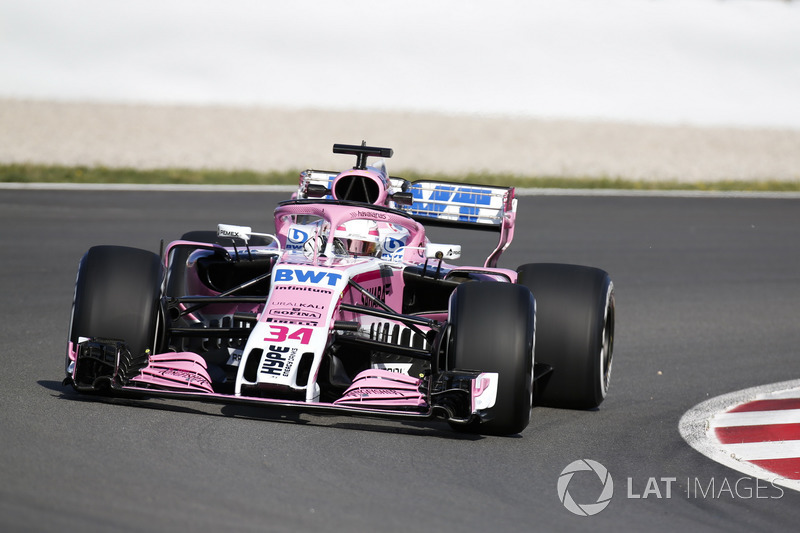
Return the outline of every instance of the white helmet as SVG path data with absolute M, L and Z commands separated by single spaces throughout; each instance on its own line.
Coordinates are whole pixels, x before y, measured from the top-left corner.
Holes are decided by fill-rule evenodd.
M 379 242 L 379 233 L 377 223 L 370 220 L 351 220 L 338 226 L 334 234 L 334 252 L 341 255 L 368 256 L 380 257 L 381 253 Z

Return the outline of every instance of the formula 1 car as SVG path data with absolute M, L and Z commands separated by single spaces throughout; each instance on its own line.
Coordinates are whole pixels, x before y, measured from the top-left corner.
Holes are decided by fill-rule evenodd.
M 384 162 L 394 151 L 362 145 L 333 145 L 334 153 L 356 156 L 356 166 L 341 173 L 308 169 L 301 174 L 298 191 L 274 210 L 275 233 L 256 233 L 250 227 L 219 224 L 216 231 L 191 231 L 156 253 L 122 246 L 95 246 L 80 261 L 73 302 L 64 383 L 80 392 L 267 405 L 311 411 L 391 417 L 410 420 L 445 419 L 455 430 L 502 435 L 519 433 L 528 426 L 532 405 L 585 409 L 598 407 L 607 395 L 612 360 L 615 312 L 613 285 L 607 273 L 596 268 L 559 264 L 526 264 L 515 270 L 497 268 L 497 260 L 513 239 L 517 203 L 514 188 L 431 181 L 409 181 L 387 175 Z M 455 266 L 448 261 L 460 258 L 460 245 L 430 243 L 423 223 L 498 232 L 500 241 L 482 266 Z M 368 158 L 383 158 L 368 166 Z

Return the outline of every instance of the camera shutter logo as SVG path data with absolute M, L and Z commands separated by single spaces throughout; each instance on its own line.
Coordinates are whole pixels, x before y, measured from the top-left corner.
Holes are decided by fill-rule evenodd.
M 559 499 L 566 509 L 575 514 L 581 516 L 591 516 L 597 514 L 607 507 L 613 495 L 613 480 L 605 467 L 598 462 L 590 459 L 581 459 L 570 463 L 561 473 L 558 480 L 557 487 Z M 602 490 L 595 503 L 577 504 L 568 491 L 568 487 L 575 473 L 581 471 L 590 471 L 597 475 L 603 486 Z

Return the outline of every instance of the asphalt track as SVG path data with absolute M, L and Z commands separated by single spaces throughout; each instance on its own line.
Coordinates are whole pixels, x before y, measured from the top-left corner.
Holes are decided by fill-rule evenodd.
M 605 267 L 615 281 L 617 304 L 617 334 L 611 393 L 600 409 L 589 413 L 536 407 L 531 424 L 521 436 L 480 438 L 454 434 L 442 423 L 410 423 L 289 413 L 280 411 L 174 401 L 99 400 L 82 396 L 61 385 L 65 340 L 75 272 L 79 258 L 90 245 L 115 243 L 158 250 L 160 238 L 168 241 L 191 229 L 213 229 L 218 221 L 269 229 L 272 207 L 287 195 L 270 193 L 0 191 L 3 370 L 0 378 L 0 528 L 5 531 L 406 531 L 646 530 L 651 531 L 792 531 L 800 521 L 800 492 L 765 486 L 689 448 L 677 430 L 682 414 L 704 400 L 740 389 L 797 378 L 800 370 L 800 199 L 600 197 L 521 197 L 516 239 L 499 264 L 512 268 L 526 262 L 570 262 Z M 556 485 L 563 468 L 581 458 L 605 465 L 614 482 L 613 498 L 601 513 L 587 517 L 574 516 L 560 503 Z M 479 263 L 493 243 L 491 234 L 435 231 L 434 240 L 464 242 L 464 263 Z M 600 493 L 600 481 L 575 477 L 568 490 L 576 502 L 593 503 Z

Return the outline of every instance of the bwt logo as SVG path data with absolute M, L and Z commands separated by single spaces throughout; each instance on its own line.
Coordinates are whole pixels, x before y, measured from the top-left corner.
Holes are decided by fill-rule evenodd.
M 342 278 L 341 274 L 329 272 L 298 269 L 279 268 L 275 270 L 274 277 L 274 282 L 288 282 L 295 281 L 301 283 L 321 284 L 324 280 L 328 286 L 335 286 L 338 281 Z
M 560 474 L 557 485 L 557 490 L 560 501 L 568 511 L 580 516 L 591 516 L 599 513 L 607 507 L 613 495 L 613 481 L 611 476 L 603 465 L 596 461 L 589 459 L 581 459 L 570 463 Z M 575 501 L 568 490 L 575 474 L 581 472 L 593 473 L 591 476 L 581 475 L 577 479 L 582 479 L 581 485 L 586 484 L 587 479 L 592 485 L 596 485 L 595 477 L 601 482 L 602 488 L 599 495 L 594 503 L 586 503 L 580 504 Z

